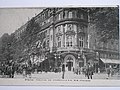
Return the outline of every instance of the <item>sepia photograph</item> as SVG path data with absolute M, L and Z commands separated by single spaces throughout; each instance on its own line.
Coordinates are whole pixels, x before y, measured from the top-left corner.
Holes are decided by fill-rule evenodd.
M 57 86 L 112 86 L 110 85 L 116 86 L 120 86 L 120 62 L 119 39 L 119 6 L 117 5 L 116 6 L 106 7 L 104 6 L 98 7 L 93 6 L 91 7 L 43 7 L 21 8 L 23 7 L 15 8 L 0 8 L 0 85 L 26 85 Z

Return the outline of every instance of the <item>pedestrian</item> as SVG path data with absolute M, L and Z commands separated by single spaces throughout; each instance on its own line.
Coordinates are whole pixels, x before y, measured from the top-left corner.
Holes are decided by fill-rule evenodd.
M 31 74 L 32 70 L 31 66 L 28 66 L 27 69 L 27 74 L 29 77 L 30 78 L 31 78 Z
M 2 77 L 4 78 L 6 74 L 7 70 L 6 69 L 6 65 L 4 63 L 2 66 Z
M 89 66 L 89 71 L 90 73 L 89 72 L 90 76 L 91 80 L 93 77 L 94 70 L 92 65 Z
M 76 70 L 76 74 L 78 75 L 78 67 Z
M 86 75 L 89 80 L 89 64 L 87 64 L 85 68 L 85 77 Z
M 7 65 L 6 64 L 5 71 L 5 77 L 7 78 L 11 78 L 11 66 Z
M 63 63 L 62 68 L 62 79 L 64 79 L 65 71 L 65 65 Z
M 12 68 L 11 76 L 12 75 L 11 77 L 14 78 L 15 70 L 16 69 L 13 65 Z
M 114 74 L 114 69 L 112 67 L 111 72 L 111 78 Z
M 8 66 L 9 78 L 12 78 L 12 66 Z
M 78 70 L 79 74 L 78 72 L 79 76 L 81 73 L 81 67 L 80 66 Z
M 10 67 L 11 66 L 6 65 L 5 68 L 5 76 L 6 78 L 10 78 L 11 77 L 10 72 L 11 72 Z
M 1 77 L 5 77 L 4 76 L 5 67 L 4 64 L 2 64 L 1 69 Z
M 16 70 L 15 63 L 16 62 L 12 62 L 11 67 L 11 78 L 14 78 L 15 70 Z
M 86 78 L 87 74 L 87 67 L 86 65 L 83 69 L 83 71 L 85 75 Z
M 92 79 L 93 71 L 93 66 L 88 63 L 86 67 L 86 74 L 88 79 Z
M 22 66 L 23 76 L 23 77 L 27 77 L 27 65 L 26 64 Z
M 98 74 L 100 74 L 100 68 L 98 68 Z
M 109 67 L 108 69 L 107 67 L 107 74 L 109 78 L 111 72 Z

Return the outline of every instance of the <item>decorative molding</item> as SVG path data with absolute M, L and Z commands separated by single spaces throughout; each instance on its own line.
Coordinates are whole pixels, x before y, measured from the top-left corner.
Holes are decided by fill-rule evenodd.
M 64 35 L 60 32 L 59 31 L 56 35 L 56 37 L 57 37 Z
M 75 31 L 69 30 L 68 31 L 67 30 L 65 34 L 68 35 L 75 35 L 76 34 Z

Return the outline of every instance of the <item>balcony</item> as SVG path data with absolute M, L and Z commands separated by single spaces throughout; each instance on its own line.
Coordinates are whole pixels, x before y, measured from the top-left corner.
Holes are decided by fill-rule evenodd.
M 58 24 L 58 23 L 66 23 L 67 22 L 68 23 L 68 22 L 71 22 L 72 23 L 73 22 L 73 23 L 84 22 L 84 23 L 87 23 L 87 20 L 81 19 L 80 18 L 75 18 L 74 16 L 73 18 L 62 18 L 63 19 L 57 20 L 53 23 Z M 65 22 L 65 21 L 67 21 Z
M 57 48 L 57 51 L 69 51 L 67 52 L 72 51 L 79 51 L 78 47 L 74 46 L 70 47 L 61 47 Z

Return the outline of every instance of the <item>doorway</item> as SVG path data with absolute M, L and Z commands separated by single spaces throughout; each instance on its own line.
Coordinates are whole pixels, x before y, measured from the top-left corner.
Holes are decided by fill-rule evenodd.
M 75 57 L 72 55 L 68 55 L 64 58 L 64 62 L 66 66 L 65 69 L 67 71 L 73 71 L 73 68 L 75 68 Z
M 73 66 L 73 62 L 69 61 L 70 62 L 67 62 L 68 67 L 68 71 L 71 71 Z

